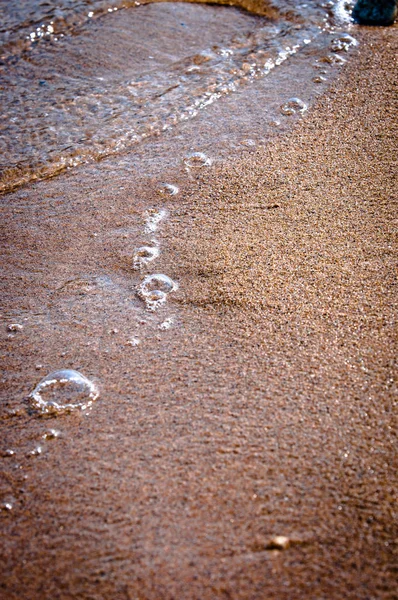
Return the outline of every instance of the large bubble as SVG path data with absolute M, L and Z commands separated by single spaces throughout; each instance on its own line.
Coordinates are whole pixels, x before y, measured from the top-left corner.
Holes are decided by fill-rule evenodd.
M 62 369 L 51 373 L 41 380 L 30 395 L 29 400 L 32 406 L 43 414 L 60 414 L 77 410 L 85 410 L 91 407 L 92 403 L 98 398 L 99 392 L 93 382 L 77 371 L 69 369 Z

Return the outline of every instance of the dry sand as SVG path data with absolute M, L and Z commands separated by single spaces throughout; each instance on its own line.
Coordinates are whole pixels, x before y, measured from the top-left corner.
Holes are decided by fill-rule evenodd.
M 71 323 L 67 332 L 58 324 L 36 328 L 36 340 L 6 347 L 6 384 L 26 394 L 34 377 L 34 361 L 59 366 L 63 335 L 68 343 L 65 361 L 99 377 L 103 391 L 90 417 L 69 416 L 55 422 L 63 434 L 47 446 L 44 457 L 17 459 L 21 470 L 6 467 L 7 482 L 16 500 L 14 514 L 3 514 L 2 598 L 31 600 L 53 598 L 88 600 L 299 599 L 397 599 L 396 426 L 396 250 L 397 26 L 389 29 L 362 29 L 360 51 L 329 90 L 290 133 L 241 158 L 200 173 L 169 206 L 171 217 L 162 234 L 166 251 L 159 264 L 181 284 L 170 306 L 178 321 L 165 337 L 151 329 L 138 353 L 104 335 L 114 324 L 127 327 L 123 310 L 118 324 L 116 307 L 107 321 Z M 92 269 L 97 259 L 73 223 L 60 232 L 51 219 L 59 222 L 59 214 L 46 212 L 46 222 L 24 205 L 14 242 L 8 237 L 10 264 L 15 264 L 15 278 L 8 277 L 7 306 L 33 310 L 51 290 L 51 277 L 61 280 L 69 261 Z M 5 422 L 8 447 L 33 445 L 48 422 L 23 415 Z M 118 195 L 104 196 L 102 209 L 120 220 Z M 54 188 L 38 185 L 44 204 L 54 200 Z M 87 197 L 80 199 L 86 213 L 98 214 L 98 205 Z M 283 551 L 270 542 L 274 536 L 286 536 L 291 544 Z M 58 188 L 78 185 L 66 177 L 57 181 Z M 94 342 L 95 350 L 85 347 L 88 328 Z M 100 228 L 112 217 L 100 215 Z M 119 256 L 119 273 L 128 269 Z

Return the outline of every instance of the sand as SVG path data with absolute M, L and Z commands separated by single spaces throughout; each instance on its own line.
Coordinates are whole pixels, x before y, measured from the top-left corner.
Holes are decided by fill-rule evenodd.
M 174 316 L 174 324 L 166 333 L 158 329 L 160 317 L 146 317 L 139 328 L 142 310 L 134 303 L 134 328 L 121 305 L 129 296 L 122 284 L 131 266 L 122 244 L 129 224 L 123 194 L 111 187 L 112 171 L 102 162 L 95 175 L 103 178 L 103 194 L 90 194 L 86 176 L 72 173 L 10 197 L 7 212 L 6 325 L 14 315 L 35 314 L 21 334 L 5 340 L 4 448 L 15 448 L 17 458 L 5 457 L 6 491 L 12 498 L 13 509 L 2 513 L 2 597 L 23 599 L 219 599 L 396 599 L 396 327 L 396 112 L 398 39 L 396 26 L 388 29 L 363 28 L 359 33 L 360 49 L 339 77 L 291 131 L 275 136 L 266 145 L 186 179 L 174 172 L 182 194 L 168 201 L 169 218 L 161 233 L 164 250 L 158 268 L 179 282 L 179 289 L 170 300 L 164 318 Z M 66 365 L 96 376 L 102 392 L 90 416 L 71 415 L 46 421 L 24 412 L 10 418 L 17 397 L 23 402 L 33 383 L 52 368 Z M 88 295 L 81 304 L 56 292 L 74 267 L 79 272 L 113 267 L 120 289 L 117 303 Z M 42 456 L 28 455 L 49 426 L 61 430 L 59 438 L 43 443 Z M 130 210 L 131 217 L 146 207 L 144 188 Z M 61 227 L 64 193 L 78 219 L 67 214 Z M 125 345 L 125 340 L 135 332 L 143 341 L 136 349 Z M 118 236 L 103 237 L 113 223 Z

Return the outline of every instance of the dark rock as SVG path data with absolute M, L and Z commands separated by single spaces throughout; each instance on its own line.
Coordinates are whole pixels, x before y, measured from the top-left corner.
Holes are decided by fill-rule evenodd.
M 397 15 L 397 0 L 357 0 L 352 12 L 352 15 L 355 21 L 362 24 L 375 25 L 391 25 L 394 21 Z

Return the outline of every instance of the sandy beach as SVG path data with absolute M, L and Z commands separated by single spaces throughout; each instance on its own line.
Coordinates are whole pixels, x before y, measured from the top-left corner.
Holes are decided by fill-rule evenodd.
M 261 82 L 209 107 L 207 113 L 116 157 L 85 165 L 3 196 L 2 215 L 3 311 L 1 408 L 3 481 L 2 485 L 0 597 L 9 600 L 175 600 L 327 600 L 392 600 L 397 597 L 396 397 L 397 349 L 397 74 L 398 40 L 397 25 L 387 28 L 354 27 L 352 33 L 360 44 L 336 77 L 314 89 L 307 84 L 316 73 L 309 48 L 296 63 L 300 78 L 293 77 L 289 67 L 276 73 L 270 90 Z M 76 369 L 95 381 L 100 393 L 91 411 L 39 417 L 26 399 L 41 377 L 60 368 Z M 178 284 L 158 311 L 148 311 L 136 291 L 140 277 L 151 272 L 165 274 Z M 307 112 L 273 125 L 260 107 L 279 107 L 281 88 L 285 99 L 296 94 L 310 104 Z M 137 273 L 132 267 L 132 249 L 155 244 L 161 249 L 155 265 Z M 180 157 L 198 149 L 214 160 L 209 168 L 186 168 Z M 178 195 L 160 195 L 159 181 L 178 186 Z

